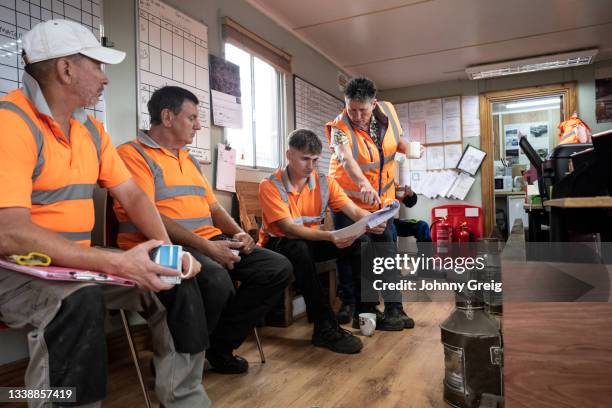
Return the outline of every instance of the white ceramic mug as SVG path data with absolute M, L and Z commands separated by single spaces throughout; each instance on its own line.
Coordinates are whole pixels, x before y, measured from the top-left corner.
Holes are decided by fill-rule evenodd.
M 359 313 L 359 325 L 361 333 L 365 336 L 372 336 L 375 330 L 376 326 L 376 314 L 372 313 Z
M 420 158 L 420 154 L 421 146 L 420 142 L 412 141 L 413 142 L 408 142 L 408 146 L 407 157 L 412 159 L 416 159 Z

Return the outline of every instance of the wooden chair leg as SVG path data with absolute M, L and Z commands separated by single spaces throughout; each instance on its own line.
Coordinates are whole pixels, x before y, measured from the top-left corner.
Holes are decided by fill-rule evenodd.
M 152 406 L 151 402 L 146 385 L 144 381 L 138 360 L 138 355 L 135 347 L 131 330 L 124 310 L 120 308 L 119 312 L 122 320 L 122 322 L 128 342 L 133 362 L 134 363 L 141 389 L 142 390 L 146 408 L 151 408 Z
M 254 327 L 254 334 L 257 345 L 262 363 L 265 363 L 266 361 L 262 346 L 258 333 L 257 329 L 258 328 Z

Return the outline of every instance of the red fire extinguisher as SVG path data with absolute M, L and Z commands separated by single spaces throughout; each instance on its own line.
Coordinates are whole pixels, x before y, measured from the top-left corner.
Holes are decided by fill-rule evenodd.
M 467 225 L 467 222 L 464 222 L 460 224 L 459 228 L 460 230 L 457 237 L 457 241 L 460 243 L 466 243 L 470 242 L 470 234 L 471 236 L 469 229 Z
M 447 216 L 439 218 L 433 222 L 431 226 L 433 230 L 434 225 L 436 226 L 434 238 L 436 243 L 438 253 L 449 253 L 450 245 L 452 241 L 452 229 L 451 225 L 447 221 Z

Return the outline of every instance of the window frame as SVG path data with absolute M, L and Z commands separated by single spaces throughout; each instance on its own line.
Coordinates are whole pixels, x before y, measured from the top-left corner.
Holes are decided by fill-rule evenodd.
M 250 63 L 251 85 L 251 100 L 252 120 L 251 124 L 253 141 L 252 145 L 253 165 L 248 165 L 236 163 L 237 170 L 254 171 L 262 171 L 271 172 L 284 165 L 284 134 L 286 126 L 285 116 L 286 98 L 286 84 L 285 73 L 274 65 L 263 59 L 245 47 L 239 45 L 232 41 L 224 41 L 223 50 L 224 56 L 226 47 L 229 44 L 245 52 L 249 55 Z M 258 166 L 257 162 L 256 137 L 255 115 L 256 109 L 254 105 L 256 88 L 255 83 L 255 71 L 254 64 L 256 56 L 261 61 L 273 68 L 276 74 L 276 83 L 278 92 L 277 96 L 278 116 L 278 126 L 277 130 L 278 134 L 278 138 L 277 142 L 278 148 L 278 167 Z M 228 131 L 225 127 L 223 130 L 223 140 L 228 144 Z

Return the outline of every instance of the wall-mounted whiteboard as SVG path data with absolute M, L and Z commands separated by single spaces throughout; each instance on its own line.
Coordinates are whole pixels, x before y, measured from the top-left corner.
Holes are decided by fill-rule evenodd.
M 333 119 L 341 112 L 344 107 L 343 101 L 304 80 L 299 77 L 294 75 L 294 100 L 295 124 L 296 128 L 305 128 L 310 130 L 317 134 L 323 145 L 323 149 L 318 162 L 318 171 L 322 174 L 328 174 L 331 153 L 325 132 L 325 124 Z
M 101 0 L 0 0 L 0 96 L 4 95 L 9 92 L 22 86 L 23 66 L 21 40 L 22 36 L 39 22 L 54 19 L 65 19 L 74 21 L 87 27 L 100 41 L 101 21 L 101 11 L 102 5 Z M 104 100 L 102 96 L 95 107 L 88 108 L 87 112 L 103 123 L 105 122 L 105 115 Z
M 178 86 L 188 89 L 198 97 L 201 128 L 197 133 L 190 148 L 191 152 L 202 162 L 211 162 L 211 156 L 208 45 L 208 26 L 157 0 L 138 0 L 138 8 L 138 50 L 139 127 L 146 129 L 150 126 L 147 103 L 151 95 L 156 89 L 168 85 Z

